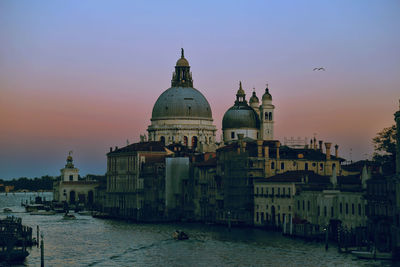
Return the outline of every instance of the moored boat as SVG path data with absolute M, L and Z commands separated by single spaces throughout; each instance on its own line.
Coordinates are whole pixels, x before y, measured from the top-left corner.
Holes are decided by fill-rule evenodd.
M 22 221 L 21 218 L 12 217 L 8 217 L 4 219 L 0 219 L 0 261 L 11 262 L 22 262 L 30 253 L 26 250 L 27 246 L 33 246 L 32 232 L 32 228 L 22 225 Z

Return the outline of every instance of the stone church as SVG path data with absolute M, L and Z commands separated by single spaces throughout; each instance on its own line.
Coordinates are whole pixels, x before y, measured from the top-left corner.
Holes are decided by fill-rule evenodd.
M 216 128 L 213 124 L 212 111 L 208 102 L 201 92 L 193 87 L 192 73 L 190 71 L 190 64 L 184 56 L 184 51 L 182 48 L 181 55 L 176 64 L 171 83 L 171 87 L 163 92 L 158 98 L 152 110 L 151 125 L 147 128 L 149 141 L 162 141 L 166 146 L 175 143 L 179 143 L 200 152 L 204 152 L 215 151 L 216 147 L 215 142 L 216 132 Z

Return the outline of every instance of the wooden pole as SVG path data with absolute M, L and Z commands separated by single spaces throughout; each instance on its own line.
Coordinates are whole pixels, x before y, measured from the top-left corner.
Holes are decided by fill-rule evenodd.
M 43 233 L 41 236 L 41 267 L 44 267 L 44 242 Z
M 36 238 L 37 247 L 39 247 L 39 225 L 37 225 L 37 240 Z

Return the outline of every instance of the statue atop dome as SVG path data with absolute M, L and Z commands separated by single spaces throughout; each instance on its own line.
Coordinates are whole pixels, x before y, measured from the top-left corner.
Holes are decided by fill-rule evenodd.
M 192 75 L 190 71 L 190 68 L 189 63 L 185 57 L 184 56 L 184 50 L 185 49 L 181 48 L 181 58 L 179 58 L 176 64 L 171 83 L 171 87 L 193 87 Z

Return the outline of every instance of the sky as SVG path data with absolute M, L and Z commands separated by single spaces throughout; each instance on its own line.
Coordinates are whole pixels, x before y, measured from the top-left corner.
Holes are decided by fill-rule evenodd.
M 220 139 L 222 118 L 226 110 L 233 105 L 240 80 L 249 99 L 254 87 L 260 99 L 268 82 L 275 107 L 275 139 L 312 137 L 339 145 L 339 156 L 349 160 L 371 158 L 373 151 L 372 138 L 381 130 L 394 124 L 394 112 L 399 109 L 400 81 L 400 2 L 395 0 L 281 1 L 107 1 L 96 0 L 77 1 L 25 1 L 1 0 L 0 5 L 0 179 L 49 175 L 59 175 L 69 151 L 73 151 L 74 162 L 81 174 L 104 174 L 106 170 L 106 154 L 109 148 L 139 141 L 140 134 L 144 134 L 150 122 L 152 107 L 161 93 L 170 87 L 171 77 L 182 46 L 190 64 L 195 88 L 201 91 L 210 103 L 217 131 L 217 140 Z M 312 71 L 316 67 L 324 67 L 326 71 Z

